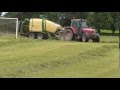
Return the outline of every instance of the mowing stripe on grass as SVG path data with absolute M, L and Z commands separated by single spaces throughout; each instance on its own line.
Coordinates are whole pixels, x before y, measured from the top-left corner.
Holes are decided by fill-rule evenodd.
M 25 74 L 25 77 L 27 73 L 27 77 L 30 77 L 28 76 L 34 73 L 39 73 L 39 74 L 49 70 L 50 71 L 52 71 L 56 69 L 60 69 L 62 67 L 66 68 L 67 67 L 75 63 L 81 63 L 81 64 L 85 62 L 85 61 L 88 62 L 88 59 L 89 57 L 91 62 L 97 59 L 101 58 L 101 59 L 106 56 L 108 56 L 105 54 L 110 52 L 108 51 L 112 51 L 110 50 L 117 48 L 117 45 L 112 45 L 106 46 L 108 45 L 102 45 L 104 46 L 100 46 L 96 48 L 89 50 L 88 50 L 84 52 L 77 53 L 71 56 L 68 55 L 67 57 L 59 58 L 55 58 L 55 61 L 54 58 L 48 62 L 40 63 L 34 62 L 34 65 L 33 62 L 27 64 L 27 65 L 20 67 L 16 69 L 12 68 L 13 70 L 12 74 L 11 72 L 8 72 L 8 76 L 11 77 L 24 77 Z M 54 52 L 53 50 L 52 52 Z
M 90 43 L 92 42 L 86 43 L 77 42 L 73 41 L 69 42 L 53 40 L 41 40 L 21 39 L 16 39 L 18 40 L 12 39 L 3 39 L 5 40 L 0 39 L 0 73 L 0 77 L 54 77 L 52 76 L 59 77 L 64 77 L 62 76 L 69 77 L 102 77 L 106 74 L 106 77 L 115 77 L 116 75 L 116 70 L 117 64 L 116 58 L 117 60 L 117 52 L 118 44 L 116 43 Z

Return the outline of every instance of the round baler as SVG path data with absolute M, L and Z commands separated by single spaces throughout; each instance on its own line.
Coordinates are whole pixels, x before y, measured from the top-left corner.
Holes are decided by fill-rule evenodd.
M 30 18 L 29 27 L 29 36 L 30 38 L 34 38 L 37 37 L 38 39 L 42 39 L 46 37 L 48 33 L 53 34 L 55 34 L 61 30 L 63 28 L 58 24 L 53 22 L 46 19 L 32 18 L 31 20 Z

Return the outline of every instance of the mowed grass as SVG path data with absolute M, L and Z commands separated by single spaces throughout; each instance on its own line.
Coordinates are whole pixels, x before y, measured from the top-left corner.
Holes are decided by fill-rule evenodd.
M 115 78 L 120 77 L 119 60 L 119 46 L 118 41 L 119 43 L 119 38 L 115 36 L 110 36 L 104 37 L 106 36 L 101 36 L 101 42 L 99 43 L 94 43 L 92 42 L 86 43 L 74 41 L 66 42 L 68 41 L 52 40 L 34 40 L 26 38 L 18 38 L 18 39 L 2 37 L 0 39 L 0 77 L 3 78 L 54 78 Z
M 100 41 L 102 43 L 119 43 L 119 36 L 102 36 L 101 34 Z

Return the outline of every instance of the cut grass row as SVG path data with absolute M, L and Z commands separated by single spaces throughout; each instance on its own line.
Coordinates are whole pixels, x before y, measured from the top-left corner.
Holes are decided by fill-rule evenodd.
M 0 77 L 119 77 L 118 73 L 118 55 L 119 52 L 118 47 L 118 43 L 114 42 L 110 43 L 111 39 L 106 37 L 107 43 L 94 43 L 88 42 L 90 43 L 84 43 L 73 41 L 68 42 L 56 40 L 33 40 L 25 38 L 21 38 L 16 40 L 14 39 L 8 39 L 4 38 L 0 39 L 0 73 Z M 116 41 L 119 40 L 117 37 L 114 37 Z

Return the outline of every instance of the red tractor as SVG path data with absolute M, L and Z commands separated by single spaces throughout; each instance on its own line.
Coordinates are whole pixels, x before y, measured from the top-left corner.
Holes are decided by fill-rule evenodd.
M 98 33 L 96 33 L 96 30 L 92 28 L 88 27 L 86 20 L 82 19 L 72 19 L 71 22 L 71 26 L 65 28 L 64 32 L 63 33 L 63 39 L 67 41 L 74 40 L 78 40 L 84 42 L 88 42 L 91 38 L 93 41 L 94 42 L 99 42 L 100 41 L 100 37 Z

